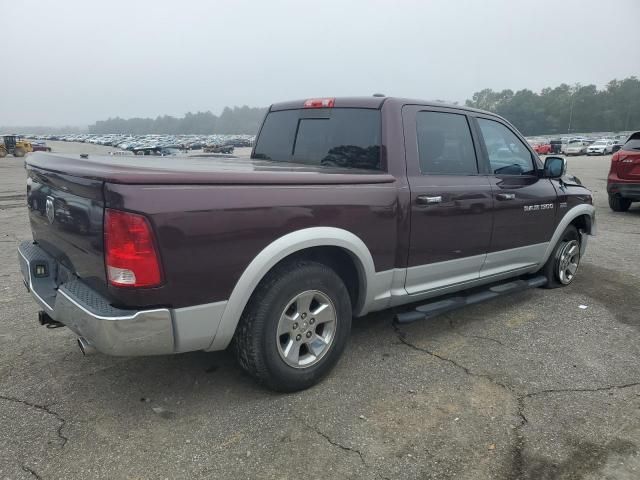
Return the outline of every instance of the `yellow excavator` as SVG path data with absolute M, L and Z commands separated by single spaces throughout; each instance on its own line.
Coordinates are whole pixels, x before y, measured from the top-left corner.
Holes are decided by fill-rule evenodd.
M 0 144 L 0 158 L 6 157 L 9 153 L 17 157 L 24 157 L 28 153 L 33 151 L 33 145 L 22 137 L 15 135 L 4 135 Z

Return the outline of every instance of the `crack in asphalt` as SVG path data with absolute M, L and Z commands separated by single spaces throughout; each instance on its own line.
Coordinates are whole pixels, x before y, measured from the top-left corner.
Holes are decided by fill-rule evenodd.
M 617 385 L 611 385 L 599 387 L 587 388 L 556 389 L 550 389 L 533 392 L 523 395 L 524 397 L 529 398 L 536 396 L 545 394 L 560 393 L 570 393 L 591 392 L 595 392 L 608 391 L 616 389 L 620 389 L 629 388 L 637 386 L 640 386 L 640 382 L 634 382 L 632 383 L 623 384 Z
M 395 322 L 392 326 L 397 335 L 398 339 L 406 346 L 417 351 L 423 352 L 440 360 L 449 363 L 462 370 L 468 375 L 480 378 L 484 378 L 497 385 L 507 390 L 511 393 L 514 393 L 510 386 L 500 382 L 488 374 L 484 374 L 473 372 L 467 367 L 453 360 L 438 354 L 426 348 L 415 345 L 406 339 L 406 333 L 401 330 Z
M 38 480 L 42 480 L 42 478 L 36 471 L 29 467 L 23 464 L 22 463 L 21 468 L 24 472 L 28 473 Z
M 444 317 L 448 320 L 449 327 L 454 333 L 465 338 L 473 338 L 492 342 L 497 344 L 503 347 L 511 350 L 515 352 L 519 352 L 518 350 L 510 346 L 495 338 L 477 335 L 466 335 L 458 331 L 456 327 L 454 319 L 450 317 L 445 315 Z
M 361 462 L 365 467 L 369 468 L 366 462 L 362 453 L 358 448 L 346 446 L 340 443 L 335 441 L 330 437 L 322 431 L 316 427 L 310 425 L 302 419 L 298 418 L 306 427 L 325 439 L 328 443 L 345 451 L 356 453 L 359 457 Z
M 50 409 L 50 405 L 42 405 L 33 403 L 25 400 L 10 396 L 0 395 L 0 400 L 11 401 L 9 402 L 19 403 L 27 406 L 44 412 L 56 418 L 60 423 L 59 427 L 57 429 L 57 435 L 61 441 L 61 448 L 64 448 L 67 442 L 68 442 L 68 438 L 62 433 L 62 430 L 66 424 L 66 419 L 64 418 L 56 412 Z
M 425 353 L 441 361 L 446 362 L 465 372 L 466 375 L 485 379 L 498 386 L 504 389 L 515 398 L 517 407 L 516 414 L 520 419 L 519 424 L 515 428 L 516 440 L 512 448 L 513 455 L 512 466 L 512 478 L 517 479 L 523 478 L 525 473 L 525 463 L 523 453 L 525 445 L 524 436 L 522 432 L 523 427 L 529 423 L 525 413 L 526 406 L 525 403 L 526 399 L 541 395 L 561 393 L 599 392 L 640 386 L 640 382 L 635 382 L 617 385 L 610 385 L 598 387 L 587 388 L 549 389 L 525 393 L 517 392 L 513 386 L 498 381 L 489 374 L 482 374 L 474 372 L 467 367 L 450 358 L 445 357 L 430 350 L 424 347 L 417 346 L 406 339 L 407 334 L 400 329 L 397 323 L 393 322 L 392 327 L 401 343 L 414 350 Z M 449 318 L 449 325 L 453 330 L 453 323 Z M 495 339 L 489 339 L 498 343 L 503 344 Z
M 368 469 L 373 469 L 376 476 L 382 480 L 391 480 L 387 477 L 385 477 L 374 469 L 374 468 L 367 463 L 361 450 L 357 449 L 357 448 L 344 445 L 334 440 L 328 435 L 318 428 L 313 426 L 308 423 L 303 419 L 299 417 L 295 416 L 304 426 L 326 440 L 330 445 L 337 447 L 342 450 L 348 452 L 357 454 L 363 466 Z

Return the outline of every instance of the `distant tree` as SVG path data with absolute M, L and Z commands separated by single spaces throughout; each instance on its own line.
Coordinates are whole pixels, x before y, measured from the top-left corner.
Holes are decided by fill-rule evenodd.
M 267 109 L 244 107 L 225 107 L 220 117 L 209 111 L 204 112 L 188 113 L 181 118 L 166 115 L 155 118 L 135 118 L 125 119 L 118 117 L 98 121 L 88 127 L 89 133 L 99 134 L 116 133 L 145 134 L 213 134 L 217 133 L 232 134 L 256 134 Z
M 551 134 L 578 132 L 619 131 L 640 129 L 640 80 L 634 76 L 621 80 L 611 80 L 604 90 L 600 90 L 594 85 L 572 85 L 562 84 L 556 87 L 543 88 L 539 94 L 526 89 L 515 92 L 508 90 L 497 92 L 487 88 L 475 93 L 471 99 L 466 101 L 467 106 L 495 112 L 505 117 L 526 135 Z

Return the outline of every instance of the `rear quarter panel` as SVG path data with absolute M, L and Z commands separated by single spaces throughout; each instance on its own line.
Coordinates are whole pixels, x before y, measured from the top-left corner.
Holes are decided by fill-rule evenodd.
M 345 229 L 362 239 L 372 254 L 376 271 L 391 269 L 394 265 L 398 232 L 398 197 L 396 181 L 391 183 L 328 185 L 135 185 L 107 184 L 105 188 L 106 206 L 144 213 L 149 217 L 154 227 L 164 270 L 165 284 L 158 288 L 134 291 L 110 287 L 110 296 L 119 304 L 130 306 L 164 305 L 178 307 L 208 303 L 228 299 L 239 277 L 256 255 L 273 241 L 288 233 L 310 227 L 325 226 Z

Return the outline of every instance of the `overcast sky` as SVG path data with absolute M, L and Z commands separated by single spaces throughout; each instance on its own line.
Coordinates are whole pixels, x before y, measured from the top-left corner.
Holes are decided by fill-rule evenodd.
M 640 0 L 485 0 L 481 1 L 283 0 L 180 0 L 92 0 L 0 0 L 3 73 L 0 77 L 0 125 L 84 125 L 113 116 L 152 116 L 210 110 L 218 114 L 225 105 L 266 106 L 276 101 L 317 96 L 369 95 L 375 92 L 410 97 L 463 101 L 481 88 L 539 89 L 564 82 L 603 85 L 611 79 L 640 74 Z

